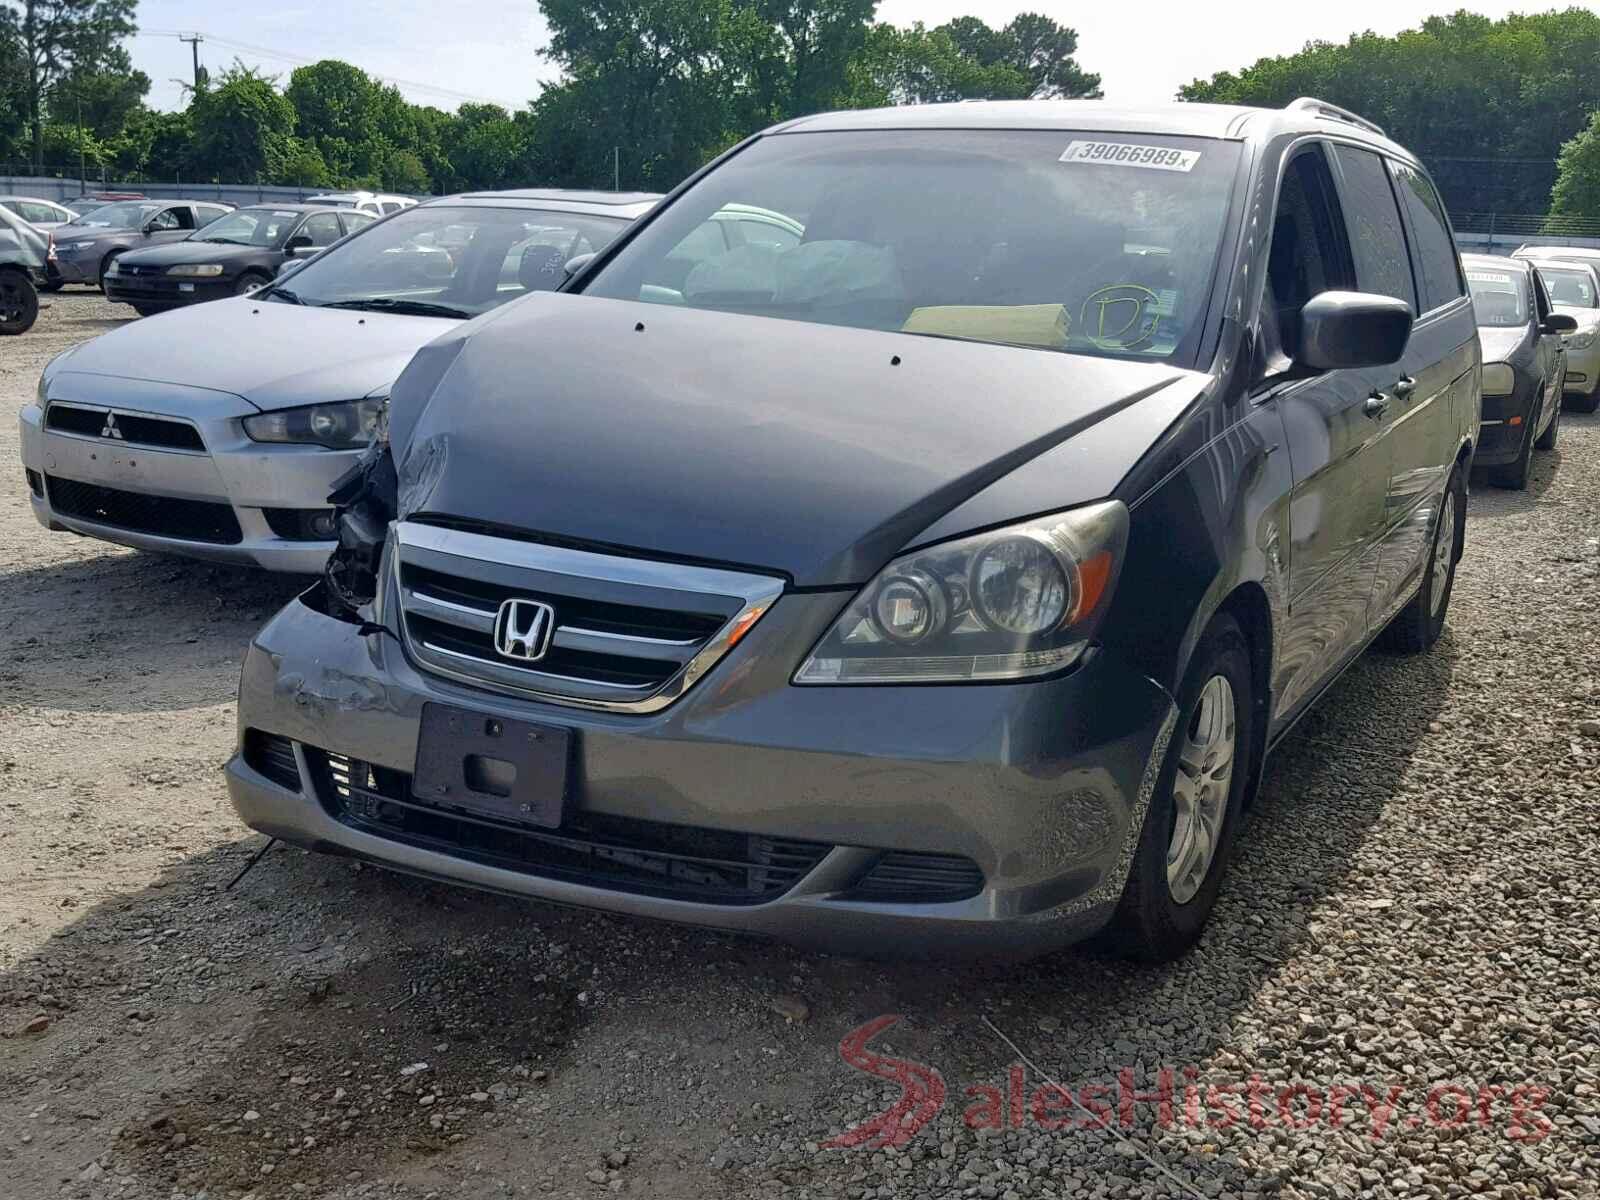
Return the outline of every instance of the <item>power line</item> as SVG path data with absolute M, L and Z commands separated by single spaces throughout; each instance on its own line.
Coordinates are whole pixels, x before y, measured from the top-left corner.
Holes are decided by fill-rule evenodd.
M 140 30 L 134 37 L 175 37 L 181 40 L 201 39 L 217 46 L 299 66 L 311 65 L 326 59 L 293 54 L 207 33 L 166 30 Z M 476 94 L 466 93 L 413 80 L 367 72 L 373 78 L 388 84 L 421 92 L 434 94 L 460 102 L 485 103 L 507 106 L 504 100 Z

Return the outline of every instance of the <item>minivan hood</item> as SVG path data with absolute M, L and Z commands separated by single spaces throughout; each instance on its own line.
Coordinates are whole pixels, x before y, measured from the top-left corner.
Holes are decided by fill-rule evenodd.
M 1187 373 L 1174 368 L 1029 349 L 588 297 L 542 294 L 507 307 L 426 348 L 396 386 L 391 405 L 391 442 L 400 469 L 400 515 L 431 514 L 676 558 L 781 571 L 799 587 L 860 584 L 939 517 L 1040 453 Z M 1103 496 L 1149 444 L 1123 446 L 1090 480 L 1064 475 L 1029 496 L 1019 518 Z
M 358 398 L 386 390 L 418 348 L 457 323 L 438 318 L 310 307 L 246 297 L 205 302 L 126 324 L 79 347 L 62 365 L 67 370 L 219 390 L 239 395 L 263 410 Z

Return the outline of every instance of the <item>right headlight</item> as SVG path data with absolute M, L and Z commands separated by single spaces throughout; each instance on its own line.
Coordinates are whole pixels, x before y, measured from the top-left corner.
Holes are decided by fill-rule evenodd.
M 1482 394 L 1498 396 L 1509 395 L 1514 391 L 1515 379 L 1513 369 L 1506 363 L 1490 363 L 1484 365 L 1482 376 Z
M 1049 673 L 1070 666 L 1084 653 L 1106 608 L 1120 567 L 1127 539 L 1128 511 L 1120 501 L 1109 501 L 920 549 L 893 560 L 860 592 L 815 647 L 795 676 L 796 684 L 915 683 L 1020 679 Z
M 1564 340 L 1569 349 L 1580 350 L 1588 349 L 1594 342 L 1596 337 L 1596 328 L 1581 329 L 1567 336 Z

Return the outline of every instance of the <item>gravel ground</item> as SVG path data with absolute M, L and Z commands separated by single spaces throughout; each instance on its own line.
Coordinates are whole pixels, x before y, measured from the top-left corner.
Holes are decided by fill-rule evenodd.
M 231 892 L 223 887 L 262 843 L 232 819 L 218 769 L 231 749 L 236 668 L 250 630 L 293 593 L 295 582 L 119 549 L 37 527 L 22 492 L 13 422 L 49 356 L 124 319 L 127 311 L 75 291 L 56 296 L 33 333 L 0 342 L 0 461 L 13 463 L 0 513 L 0 1197 L 482 1197 L 627 1193 L 662 1197 L 1207 1196 L 1596 1197 L 1600 1164 L 1600 903 L 1594 887 L 1600 807 L 1600 419 L 1566 414 L 1558 453 L 1540 456 L 1527 493 L 1476 488 L 1448 632 L 1430 656 L 1365 656 L 1274 759 L 1205 942 L 1182 964 L 1155 970 L 1070 953 L 1012 968 L 863 963 L 726 937 L 477 895 L 278 848 Z M 898 1100 L 902 1088 L 842 1062 L 840 1039 L 881 1015 L 900 1016 L 870 1046 L 934 1068 L 947 1093 L 941 1113 L 901 1146 L 830 1148 L 826 1141 Z M 1111 1131 L 1038 1089 L 1048 1077 L 1109 1117 Z M 1172 1070 L 1173 1110 L 1148 1097 L 1118 1109 L 1119 1072 L 1140 1097 L 1159 1096 L 1163 1067 Z

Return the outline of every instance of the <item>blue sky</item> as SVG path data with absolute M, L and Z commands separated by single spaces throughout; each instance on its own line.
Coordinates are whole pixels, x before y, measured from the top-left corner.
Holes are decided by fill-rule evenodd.
M 202 62 L 217 70 L 237 58 L 285 77 L 301 61 L 340 57 L 399 85 L 411 100 L 452 109 L 464 99 L 487 99 L 516 109 L 555 74 L 539 53 L 548 37 L 536 2 L 511 0 L 485 6 L 404 0 L 336 0 L 322 5 L 293 0 L 279 4 L 228 5 L 198 0 L 141 0 L 138 20 L 144 32 L 132 43 L 133 63 L 153 80 L 151 103 L 170 109 L 184 103 L 178 81 L 191 77 L 190 49 L 172 34 L 197 30 L 215 39 L 202 45 Z M 1458 0 L 1342 0 L 1337 4 L 1292 4 L 1277 0 L 1208 4 L 1193 0 L 1153 0 L 1127 5 L 1071 5 L 1047 0 L 1021 5 L 978 0 L 882 0 L 878 17 L 902 25 L 919 19 L 931 25 L 969 13 L 1001 26 L 1019 10 L 1042 11 L 1079 30 L 1081 64 L 1102 74 L 1108 99 L 1129 103 L 1158 102 L 1195 77 L 1242 66 L 1261 56 L 1295 51 L 1311 39 L 1340 40 L 1361 29 L 1390 34 L 1418 24 L 1425 16 L 1458 8 Z M 1471 4 L 1473 10 L 1497 18 L 1511 11 L 1541 11 L 1554 5 Z

